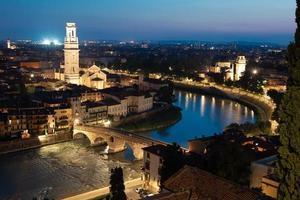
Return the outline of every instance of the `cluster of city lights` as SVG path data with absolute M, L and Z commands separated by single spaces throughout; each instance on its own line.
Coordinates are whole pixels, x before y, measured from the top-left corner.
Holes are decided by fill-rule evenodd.
M 52 45 L 50 44 L 57 45 L 61 45 L 61 43 L 56 39 L 44 39 L 42 42 L 43 45 Z

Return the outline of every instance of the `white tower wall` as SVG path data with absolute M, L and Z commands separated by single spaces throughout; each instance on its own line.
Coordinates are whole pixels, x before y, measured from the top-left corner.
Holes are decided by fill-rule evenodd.
M 235 63 L 235 81 L 238 81 L 245 71 L 246 70 L 246 66 L 247 62 L 245 56 L 238 56 Z
M 11 42 L 8 38 L 7 43 L 7 48 L 10 49 L 11 49 Z
M 72 84 L 77 84 L 78 86 L 80 82 L 79 75 L 79 47 L 78 38 L 76 32 L 76 24 L 74 23 L 67 23 L 66 26 L 66 35 L 64 43 L 64 61 L 65 59 L 64 67 L 64 71 L 65 81 Z

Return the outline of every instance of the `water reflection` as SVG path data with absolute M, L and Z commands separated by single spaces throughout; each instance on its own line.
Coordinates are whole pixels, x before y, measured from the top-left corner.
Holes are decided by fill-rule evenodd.
M 195 137 L 195 136 L 200 137 L 203 135 L 212 135 L 215 133 L 220 133 L 228 124 L 234 123 L 255 122 L 256 118 L 255 113 L 250 109 L 238 103 L 228 100 L 215 97 L 211 97 L 199 94 L 181 91 L 175 91 L 175 94 L 178 100 L 175 104 L 182 108 L 182 120 L 176 124 L 166 129 L 145 133 L 146 136 L 158 139 L 163 141 L 170 142 L 176 142 L 183 146 L 187 147 L 187 141 Z
M 205 106 L 206 97 L 203 95 L 201 95 L 201 105 L 200 109 L 201 117 L 203 117 L 204 116 Z
M 47 146 L 37 149 L 0 156 L 0 199 L 5 199 L 13 194 L 16 200 L 18 196 L 22 199 L 31 199 L 42 191 L 48 190 L 51 198 L 58 199 L 71 195 L 85 192 L 105 186 L 109 184 L 110 169 L 119 166 L 123 168 L 125 180 L 128 180 L 139 177 L 139 170 L 140 162 L 132 161 L 132 149 L 116 154 L 105 154 L 107 147 L 105 146 L 90 147 L 88 139 L 81 140 Z

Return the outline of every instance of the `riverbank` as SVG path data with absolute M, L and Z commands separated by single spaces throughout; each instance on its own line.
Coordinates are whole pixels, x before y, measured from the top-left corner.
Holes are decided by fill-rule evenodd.
M 99 189 L 95 190 L 80 194 L 65 198 L 62 200 L 84 200 L 101 199 L 105 199 L 106 196 L 109 195 L 110 191 L 109 190 L 109 186 Z M 134 199 L 131 197 L 135 196 L 134 197 L 139 196 L 135 191 L 135 189 L 142 186 L 143 182 L 140 178 L 136 178 L 138 179 L 131 180 L 124 183 L 125 187 L 125 192 L 127 196 L 128 199 Z
M 10 141 L 0 142 L 0 155 L 3 154 L 11 153 L 21 151 L 37 148 L 38 148 L 49 145 L 70 141 L 72 140 L 72 134 L 50 134 L 46 136 L 45 135 L 37 137 L 26 139 L 12 140 Z
M 178 89 L 197 93 L 206 95 L 215 96 L 235 101 L 252 109 L 257 115 L 257 122 L 262 121 L 270 121 L 272 116 L 273 110 L 272 103 L 267 101 L 262 95 L 259 95 L 248 92 L 241 89 L 235 88 L 229 88 L 224 86 L 220 86 L 211 84 L 207 85 L 193 83 L 195 84 L 190 84 L 178 82 L 174 82 L 174 85 L 175 89 Z
M 140 119 L 133 122 L 123 124 L 118 127 L 119 128 L 123 129 L 130 132 L 145 132 L 160 129 L 165 128 L 177 123 L 177 122 L 181 120 L 181 109 L 178 107 L 174 106 L 170 106 L 161 111 L 154 114 L 148 118 L 146 119 Z

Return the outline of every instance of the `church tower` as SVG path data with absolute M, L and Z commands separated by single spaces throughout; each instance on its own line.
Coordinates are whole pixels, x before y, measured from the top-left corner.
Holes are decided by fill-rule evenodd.
M 246 64 L 247 62 L 245 56 L 238 56 L 236 60 L 234 68 L 235 68 L 234 71 L 234 77 L 235 81 L 238 81 L 245 71 L 246 69 Z
M 78 86 L 80 82 L 79 73 L 79 45 L 78 38 L 76 34 L 76 24 L 74 23 L 67 23 L 66 26 L 66 35 L 64 43 L 64 71 L 65 81 L 72 84 L 77 84 Z
M 7 39 L 7 49 L 11 49 L 11 43 L 10 39 Z

